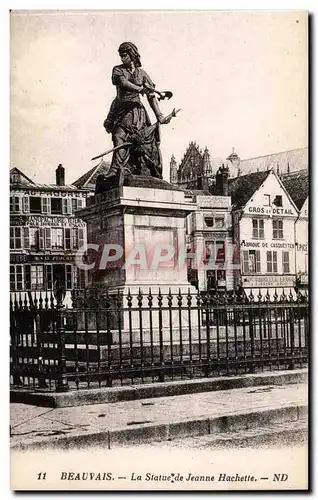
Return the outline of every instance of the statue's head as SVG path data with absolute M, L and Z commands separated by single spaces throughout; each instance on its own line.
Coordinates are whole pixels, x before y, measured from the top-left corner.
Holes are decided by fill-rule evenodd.
M 141 67 L 141 64 L 140 55 L 137 48 L 133 43 L 129 42 L 123 42 L 119 47 L 118 51 L 120 55 L 121 56 L 126 53 L 130 56 L 133 61 L 135 66 L 137 67 Z

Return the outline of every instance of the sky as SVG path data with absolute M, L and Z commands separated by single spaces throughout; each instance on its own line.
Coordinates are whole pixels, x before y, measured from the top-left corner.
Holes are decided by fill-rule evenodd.
M 207 146 L 212 157 L 226 158 L 234 147 L 239 156 L 243 159 L 307 146 L 307 16 L 305 12 L 287 11 L 65 11 L 11 11 L 10 48 L 10 105 L 10 168 L 16 166 L 37 182 L 54 183 L 56 166 L 61 162 L 66 170 L 66 182 L 70 184 L 97 163 L 89 159 L 112 147 L 111 136 L 104 131 L 103 123 L 116 90 L 111 81 L 112 67 L 121 63 L 117 50 L 122 41 L 131 41 L 138 46 L 143 67 L 155 83 L 158 90 L 169 90 L 173 92 L 172 100 L 159 102 L 162 112 L 168 114 L 174 108 L 181 108 L 180 113 L 167 125 L 161 127 L 161 146 L 164 168 L 164 178 L 168 179 L 170 158 L 173 153 L 179 164 L 190 141 L 195 141 L 203 149 Z M 150 110 L 152 122 L 156 119 Z

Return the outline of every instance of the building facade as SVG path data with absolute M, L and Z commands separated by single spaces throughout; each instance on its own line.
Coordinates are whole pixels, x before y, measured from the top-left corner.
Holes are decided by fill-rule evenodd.
M 40 292 L 51 291 L 56 283 L 66 288 L 68 300 L 72 288 L 83 287 L 85 283 L 85 276 L 83 271 L 77 268 L 75 261 L 76 252 L 86 241 L 86 225 L 82 220 L 76 217 L 76 211 L 86 205 L 86 198 L 89 194 L 88 190 L 78 188 L 73 185 L 65 185 L 65 170 L 60 164 L 56 170 L 56 184 L 38 184 L 33 181 L 17 168 L 13 168 L 10 172 L 10 291 Z
M 212 166 L 209 152 L 206 147 L 203 152 L 196 143 L 191 141 L 178 168 L 174 154 L 172 157 L 170 163 L 170 181 L 172 184 L 176 184 L 180 187 L 186 189 L 207 189 L 209 184 L 207 180 L 212 178 Z
M 221 249 L 220 242 L 223 237 L 226 246 L 224 268 L 215 267 L 213 280 L 202 270 L 194 271 L 189 258 L 189 277 L 201 289 L 218 280 L 217 269 L 225 275 L 226 288 L 231 289 L 241 285 L 246 288 L 289 286 L 294 287 L 296 283 L 308 284 L 308 147 L 242 160 L 234 150 L 225 160 L 211 157 L 207 149 L 203 152 L 196 143 L 191 141 L 180 164 L 172 157 L 170 167 L 170 182 L 175 184 L 191 193 L 196 193 L 197 200 L 204 199 L 204 211 L 199 201 L 195 212 L 188 218 L 187 225 L 188 240 L 190 245 L 203 244 L 208 248 L 209 242 L 208 235 L 221 233 L 212 231 L 206 225 L 205 221 L 217 217 L 217 209 L 212 201 L 218 197 L 229 197 L 229 204 L 223 207 L 224 222 L 231 213 L 231 223 L 227 222 L 221 238 L 215 240 L 213 253 Z
M 308 224 L 309 202 L 309 182 L 308 169 L 283 175 L 281 178 L 284 185 L 291 198 L 292 198 L 299 211 L 295 226 L 295 237 L 296 259 L 296 277 L 297 281 L 300 286 L 308 286 L 309 261 L 308 260 L 309 245 L 308 235 L 309 237 Z
M 279 177 L 272 169 L 270 172 L 257 172 L 229 180 L 229 193 L 232 199 L 233 235 L 235 245 L 234 256 L 234 263 L 240 265 L 235 274 L 235 286 L 241 286 L 249 291 L 257 292 L 260 288 L 279 289 L 285 287 L 294 287 L 296 283 L 296 222 L 298 218 L 298 210 Z
M 196 204 L 196 210 L 188 216 L 186 222 L 188 252 L 188 278 L 191 283 L 196 286 L 198 290 L 221 291 L 229 290 L 233 289 L 233 271 L 231 265 L 233 251 L 232 236 L 231 199 L 229 196 L 218 196 L 206 195 L 201 192 L 193 195 L 193 200 Z M 193 251 L 193 258 L 190 257 Z

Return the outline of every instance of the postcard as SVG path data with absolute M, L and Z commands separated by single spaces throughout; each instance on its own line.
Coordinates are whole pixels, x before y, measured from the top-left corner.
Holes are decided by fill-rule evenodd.
M 308 491 L 308 345 L 309 340 L 308 229 L 309 209 L 308 126 L 308 11 L 275 11 L 19 10 L 10 11 L 10 96 L 10 423 L 11 489 L 15 491 L 293 491 Z

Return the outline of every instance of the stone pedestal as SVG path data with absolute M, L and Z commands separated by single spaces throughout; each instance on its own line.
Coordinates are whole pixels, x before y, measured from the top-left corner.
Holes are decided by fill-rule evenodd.
M 132 296 L 131 309 L 140 308 L 139 290 L 143 296 L 141 308 L 148 308 L 148 296 L 150 288 L 153 296 L 153 308 L 158 307 L 158 297 L 159 289 L 163 296 L 162 307 L 168 307 L 167 295 L 170 291 L 173 297 L 172 306 L 177 308 L 178 302 L 177 296 L 180 290 L 183 297 L 182 306 L 187 306 L 186 294 L 191 293 L 194 306 L 197 290 L 187 281 L 187 272 L 184 218 L 195 209 L 194 204 L 185 198 L 185 193 L 164 181 L 137 178 L 127 185 L 96 195 L 89 200 L 88 206 L 76 214 L 87 223 L 88 244 L 99 245 L 99 255 L 94 259 L 100 263 L 89 272 L 89 285 L 105 287 L 112 296 L 122 292 L 123 298 L 122 308 L 126 309 L 129 305 L 127 300 L 128 292 Z M 172 310 L 172 319 L 167 310 L 163 310 L 161 315 L 163 328 L 167 328 L 172 322 L 175 329 L 180 322 L 180 313 L 182 318 L 182 329 L 188 325 L 189 319 L 187 310 Z M 124 330 L 138 330 L 140 326 L 140 309 L 129 314 L 124 310 L 121 327 Z M 142 310 L 142 330 L 147 329 L 151 326 L 153 330 L 158 330 L 161 321 L 158 311 L 154 311 L 150 320 L 147 311 Z M 106 269 L 95 268 L 104 266 L 102 254 L 104 248 L 104 259 L 109 253 L 109 248 L 104 245 L 116 245 L 123 250 L 122 258 L 107 263 Z M 156 263 L 158 256 L 168 254 L 163 245 L 169 245 L 174 254 L 165 262 Z M 193 327 L 197 321 L 194 313 L 190 320 Z M 117 251 L 114 246 L 113 254 Z

